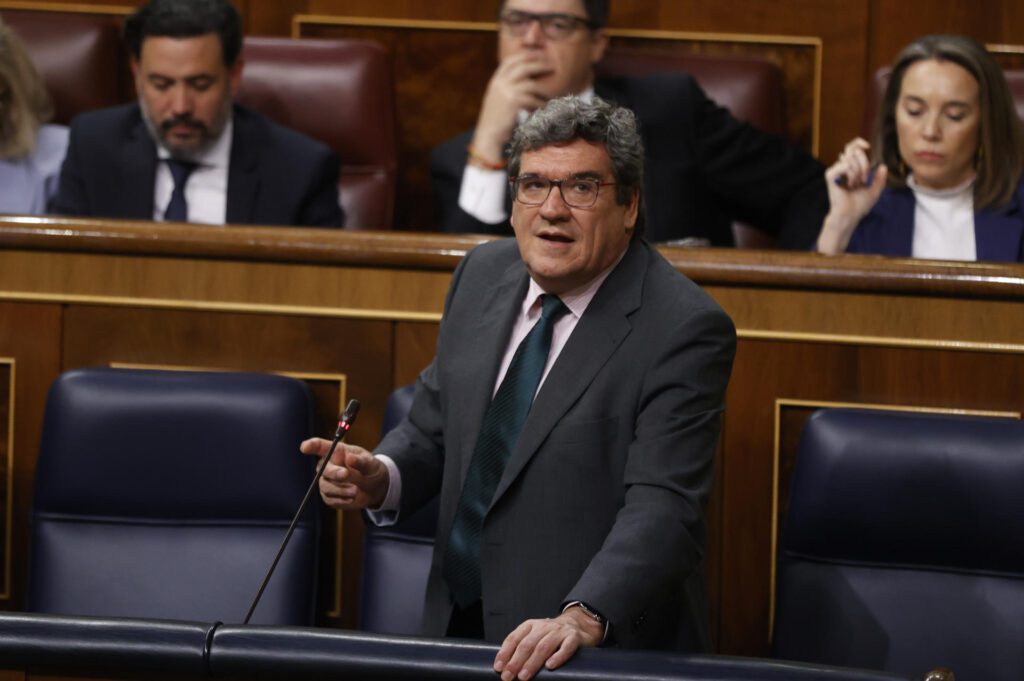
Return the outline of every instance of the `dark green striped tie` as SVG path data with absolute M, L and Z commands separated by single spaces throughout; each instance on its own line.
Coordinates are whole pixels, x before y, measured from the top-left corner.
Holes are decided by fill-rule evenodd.
M 464 608 L 481 599 L 480 544 L 483 521 L 498 484 L 527 416 L 547 361 L 554 322 L 568 309 L 557 296 L 545 294 L 540 297 L 542 308 L 541 317 L 517 348 L 505 376 L 484 416 L 481 429 L 463 487 L 445 556 L 443 574 L 459 606 Z

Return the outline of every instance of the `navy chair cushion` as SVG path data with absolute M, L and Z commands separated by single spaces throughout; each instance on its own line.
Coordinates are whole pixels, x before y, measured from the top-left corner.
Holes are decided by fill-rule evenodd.
M 818 412 L 808 421 L 800 445 L 782 537 L 774 644 L 776 657 L 890 670 L 920 675 L 937 666 L 949 667 L 960 678 L 998 681 L 1024 678 L 1024 467 L 1024 423 L 1011 420 L 877 411 L 836 409 Z
M 91 369 L 64 373 L 51 387 L 36 472 L 28 608 L 41 613 L 241 621 L 312 478 L 314 462 L 298 453 L 298 443 L 312 432 L 312 400 L 304 383 L 281 375 Z M 254 621 L 294 624 L 312 623 L 318 540 L 317 513 L 310 507 L 302 519 L 254 617 Z

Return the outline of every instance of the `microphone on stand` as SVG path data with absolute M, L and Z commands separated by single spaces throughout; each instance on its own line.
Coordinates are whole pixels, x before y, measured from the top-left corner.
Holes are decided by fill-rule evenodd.
M 279 561 L 285 550 L 303 511 L 309 501 L 321 478 L 327 464 L 339 443 L 341 443 L 354 421 L 361 405 L 358 400 L 352 399 L 347 404 L 344 411 L 339 420 L 336 432 L 328 452 L 323 458 L 311 483 L 299 507 L 288 528 L 281 545 L 245 617 L 243 624 L 248 624 Z

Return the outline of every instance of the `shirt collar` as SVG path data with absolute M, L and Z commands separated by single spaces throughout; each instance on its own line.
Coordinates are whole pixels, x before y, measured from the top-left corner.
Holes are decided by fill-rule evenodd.
M 607 268 L 590 281 L 582 286 L 559 295 L 559 297 L 576 319 L 580 319 L 601 286 L 625 255 L 625 251 Z M 520 314 L 526 316 L 535 305 L 539 308 L 538 301 L 540 296 L 546 293 L 535 280 L 530 277 L 528 289 Z
M 912 173 L 907 176 L 906 182 L 908 187 L 916 194 L 922 194 L 926 196 L 945 197 L 973 193 L 973 185 L 976 180 L 976 174 L 972 176 L 959 185 L 953 187 L 942 189 L 933 189 L 920 186 L 916 181 Z

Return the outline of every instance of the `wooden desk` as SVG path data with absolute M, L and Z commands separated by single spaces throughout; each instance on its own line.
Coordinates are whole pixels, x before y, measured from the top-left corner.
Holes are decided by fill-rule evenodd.
M 224 229 L 142 223 L 15 218 L 0 220 L 0 462 L 6 462 L 3 561 L 1 606 L 17 610 L 23 596 L 33 472 L 47 386 L 61 371 L 80 366 L 116 364 L 282 371 L 309 379 L 327 424 L 345 394 L 359 397 L 365 406 L 351 440 L 372 446 L 376 442 L 385 398 L 392 388 L 410 382 L 430 358 L 450 273 L 464 253 L 483 238 L 438 235 L 257 228 Z M 735 319 L 740 338 L 721 441 L 716 490 L 710 508 L 709 577 L 721 653 L 763 655 L 768 651 L 776 519 L 785 507 L 786 487 L 802 422 L 815 407 L 833 404 L 886 405 L 911 409 L 980 411 L 1018 418 L 1024 407 L 1024 267 L 711 249 L 663 249 L 673 265 L 705 287 Z M 354 515 L 326 540 L 327 565 L 323 607 L 326 622 L 352 627 L 356 621 L 361 525 Z

